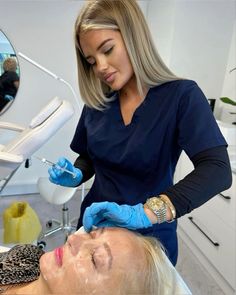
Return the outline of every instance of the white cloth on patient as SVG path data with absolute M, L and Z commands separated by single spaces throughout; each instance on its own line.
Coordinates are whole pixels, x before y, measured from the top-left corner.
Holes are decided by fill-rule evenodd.
M 8 247 L 0 246 L 0 252 L 5 252 L 11 249 Z
M 172 270 L 173 270 L 174 278 L 173 283 L 170 290 L 167 289 L 164 295 L 192 295 L 192 293 L 180 275 L 175 268 L 171 263 L 166 255 L 165 254 L 167 262 Z

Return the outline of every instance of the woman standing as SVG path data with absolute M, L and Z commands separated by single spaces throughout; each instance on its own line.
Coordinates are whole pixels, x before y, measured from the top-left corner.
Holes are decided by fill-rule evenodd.
M 194 81 L 179 78 L 166 67 L 156 50 L 143 14 L 135 0 L 99 0 L 87 2 L 78 17 L 75 26 L 75 38 L 80 91 L 85 104 L 70 148 L 79 155 L 73 166 L 66 158 L 60 158 L 56 166 L 49 169 L 50 179 L 54 183 L 66 186 L 77 186 L 86 181 L 95 174 L 95 180 L 89 192 L 82 203 L 78 227 L 83 223 L 86 230 L 90 232 L 92 225 L 101 226 L 118 226 L 140 231 L 144 235 L 154 236 L 162 242 L 172 263 L 175 265 L 177 260 L 177 218 L 200 206 L 216 194 L 231 185 L 231 171 L 225 141 L 214 118 L 205 96 Z M 176 165 L 182 150 L 186 152 L 196 168 L 181 181 L 174 185 L 173 178 Z M 73 178 L 60 168 L 65 166 L 77 175 Z
M 17 91 L 19 87 L 19 77 L 16 72 L 17 67 L 17 63 L 15 58 L 11 57 L 4 60 L 3 65 L 4 72 L 0 77 L 0 111 L 2 110 L 7 103 L 11 100 L 15 98 Z

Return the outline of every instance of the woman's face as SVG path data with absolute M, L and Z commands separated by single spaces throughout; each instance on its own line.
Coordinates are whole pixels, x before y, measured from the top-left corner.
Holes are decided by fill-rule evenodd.
M 97 30 L 91 30 L 81 34 L 80 37 L 80 45 L 82 49 L 84 55 L 87 61 L 92 67 L 95 74 L 101 81 L 108 85 L 111 89 L 115 90 L 119 90 L 127 85 L 134 78 L 134 74 L 132 66 L 124 43 L 121 35 L 119 31 L 112 30 L 106 29 L 101 29 Z
M 83 233 L 77 232 L 69 237 L 65 245 L 51 252 L 47 252 L 41 257 L 40 262 L 41 277 L 49 289 L 51 293 L 78 294 L 108 294 L 115 293 L 124 276 L 130 275 L 131 272 L 137 274 L 144 266 L 145 257 L 144 251 L 137 237 L 131 232 L 127 230 L 118 228 L 101 228 L 90 233 Z

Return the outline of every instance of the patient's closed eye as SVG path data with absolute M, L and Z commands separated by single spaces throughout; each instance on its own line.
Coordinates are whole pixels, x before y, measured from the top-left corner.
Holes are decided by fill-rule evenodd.
M 92 252 L 91 256 L 91 260 L 93 264 L 95 267 L 96 269 L 97 267 L 96 262 L 94 258 L 94 252 Z
M 105 243 L 101 245 L 93 249 L 91 253 L 91 260 L 95 267 L 96 268 L 99 270 L 108 270 L 111 268 L 112 260 L 113 259 L 110 250 L 107 249 L 108 248 L 110 249 L 110 247 Z

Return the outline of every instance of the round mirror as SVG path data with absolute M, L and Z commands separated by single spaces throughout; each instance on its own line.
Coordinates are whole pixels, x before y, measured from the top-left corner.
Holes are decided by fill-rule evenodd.
M 19 67 L 15 52 L 11 44 L 5 34 L 0 30 L 0 115 L 2 115 L 11 105 L 14 101 L 19 87 Z

